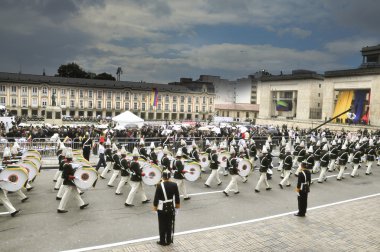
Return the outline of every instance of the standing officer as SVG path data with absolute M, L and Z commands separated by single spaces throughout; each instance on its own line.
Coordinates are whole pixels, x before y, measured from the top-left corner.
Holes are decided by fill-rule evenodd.
M 86 131 L 85 136 L 82 141 L 83 155 L 84 158 L 88 161 L 90 160 L 90 156 L 92 144 L 93 144 L 92 141 L 91 136 L 90 138 L 88 131 L 87 133 Z
M 178 187 L 176 183 L 169 181 L 170 177 L 170 170 L 164 170 L 162 174 L 163 182 L 157 185 L 153 204 L 154 208 L 154 211 L 157 211 L 158 216 L 160 240 L 156 243 L 163 246 L 170 245 L 173 241 L 175 221 L 175 213 L 180 207 L 180 199 Z M 175 207 L 173 206 L 175 201 Z
M 307 204 L 308 194 L 310 190 L 311 178 L 311 176 L 310 171 L 305 167 L 307 167 L 306 162 L 302 162 L 301 165 L 301 170 L 299 173 L 296 191 L 298 195 L 298 213 L 297 213 L 293 215 L 300 217 L 305 217 L 305 216 L 307 209 Z

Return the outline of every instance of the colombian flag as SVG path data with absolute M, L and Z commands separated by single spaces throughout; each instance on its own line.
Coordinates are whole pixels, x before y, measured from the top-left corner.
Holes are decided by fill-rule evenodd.
M 153 107 L 157 107 L 158 101 L 158 92 L 157 88 L 153 88 L 152 91 L 151 100 L 151 104 Z

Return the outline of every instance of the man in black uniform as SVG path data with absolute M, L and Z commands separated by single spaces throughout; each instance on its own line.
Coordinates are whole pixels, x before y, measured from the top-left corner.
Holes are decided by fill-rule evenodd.
M 164 171 L 165 169 L 171 171 L 171 162 L 168 156 L 169 152 L 167 148 L 167 146 L 165 146 L 163 150 L 163 157 L 161 159 L 161 165 Z
M 176 183 L 169 181 L 170 177 L 170 171 L 166 170 L 162 174 L 163 182 L 157 185 L 153 204 L 154 208 L 154 211 L 157 211 L 159 224 L 159 228 L 160 240 L 156 243 L 163 246 L 169 245 L 173 242 L 174 230 L 175 218 L 175 214 L 176 210 L 180 208 L 180 200 L 178 187 Z M 174 206 L 173 197 L 175 202 L 175 208 Z
M 150 161 L 157 165 L 158 165 L 158 161 L 157 157 L 158 158 L 156 153 L 155 152 L 155 147 L 154 142 L 151 142 L 150 148 L 151 150 L 149 156 Z
M 310 171 L 306 168 L 307 166 L 305 161 L 301 163 L 301 170 L 299 174 L 298 179 L 296 191 L 298 195 L 298 213 L 294 214 L 296 216 L 301 217 L 305 217 L 305 216 L 307 209 L 307 204 L 308 194 L 310 190 L 311 176 Z
M 120 163 L 121 167 L 121 179 L 117 187 L 115 194 L 117 195 L 121 195 L 122 193 L 121 191 L 125 184 L 127 184 L 129 179 L 130 171 L 130 161 L 126 159 L 127 153 L 127 152 L 124 146 L 123 145 L 121 152 L 121 159 Z
M 140 145 L 139 153 L 141 158 L 145 159 L 143 160 L 148 160 L 148 156 L 147 151 L 145 147 L 145 143 L 143 139 L 141 138 L 139 145 Z
M 111 145 L 111 141 L 109 140 L 107 140 L 106 144 L 106 148 L 104 154 L 105 152 L 106 162 L 106 167 L 103 171 L 100 176 L 100 178 L 105 179 L 106 174 L 110 171 L 113 165 L 112 150 Z
M 85 136 L 82 141 L 83 155 L 84 158 L 88 161 L 90 160 L 90 156 L 92 144 L 93 144 L 92 141 L 91 137 L 90 137 L 88 132 L 86 132 Z

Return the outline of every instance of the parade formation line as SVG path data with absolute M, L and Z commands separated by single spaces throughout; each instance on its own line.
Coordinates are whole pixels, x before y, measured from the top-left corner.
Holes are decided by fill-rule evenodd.
M 230 227 L 246 224 L 254 223 L 258 222 L 277 218 L 282 217 L 293 214 L 298 211 L 293 211 L 270 216 L 254 219 L 238 222 L 203 228 L 185 231 L 175 233 L 176 236 L 191 234 L 201 232 Z M 95 250 L 99 249 L 103 249 L 120 246 L 131 244 L 148 241 L 150 241 L 160 238 L 157 236 L 149 237 L 120 242 L 101 245 L 95 246 L 63 251 L 61 252 L 79 252 Z M 356 201 L 380 196 L 380 193 L 376 193 L 374 194 L 368 195 L 341 201 L 325 204 L 308 208 L 308 211 L 316 210 L 318 209 L 325 208 L 342 204 Z

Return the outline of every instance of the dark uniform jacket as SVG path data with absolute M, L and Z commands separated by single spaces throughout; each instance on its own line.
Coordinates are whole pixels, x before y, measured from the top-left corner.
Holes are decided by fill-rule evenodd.
M 113 162 L 112 153 L 112 152 L 111 148 L 106 148 L 105 150 L 106 162 Z
M 200 161 L 198 153 L 199 152 L 195 149 L 197 148 L 193 149 L 192 149 L 190 153 L 190 158 L 198 162 Z
M 321 154 L 321 160 L 320 158 L 321 164 L 320 162 L 321 167 L 327 167 L 330 161 L 330 156 L 328 151 L 322 151 Z
M 220 162 L 218 161 L 218 157 L 217 153 L 212 153 L 208 156 L 210 156 L 210 169 L 218 169 L 218 166 Z
M 285 146 L 281 146 L 283 147 L 280 147 L 280 151 L 279 158 L 280 160 L 284 160 L 285 156 Z
M 284 160 L 283 165 L 283 169 L 286 170 L 291 170 L 293 163 L 293 159 L 291 154 L 289 153 L 290 154 L 286 154 Z
M 141 147 L 139 150 L 139 153 L 142 158 L 146 160 L 148 159 L 148 156 L 147 151 L 145 147 Z
M 334 160 L 337 159 L 338 155 L 338 147 L 335 146 L 331 149 L 330 154 L 330 159 Z
M 232 157 L 229 159 L 227 159 L 227 166 L 229 170 L 230 175 L 236 175 L 240 174 L 237 172 L 239 172 L 238 167 L 238 159 L 236 157 Z
M 339 165 L 346 165 L 348 161 L 348 152 L 345 150 L 341 150 L 339 154 L 339 162 L 338 160 Z
M 369 146 L 367 149 L 367 161 L 375 161 L 376 153 L 375 147 L 373 146 Z
M 140 164 L 136 161 L 132 160 L 130 166 L 130 170 L 132 175 L 130 180 L 133 181 L 138 182 L 142 181 L 142 177 L 141 173 L 142 173 L 140 168 Z
M 265 155 L 261 158 L 260 167 L 259 171 L 261 172 L 265 172 L 266 173 L 270 165 L 271 161 L 267 153 L 266 155 Z
M 362 155 L 363 155 L 361 151 L 360 150 L 356 150 L 353 157 L 353 163 L 355 164 L 359 164 L 361 160 Z
M 319 147 L 318 146 L 314 152 L 314 161 L 320 161 L 322 149 L 321 151 L 321 148 Z
M 184 156 L 185 154 L 187 158 L 189 155 L 188 151 L 186 146 L 183 146 L 181 149 Z
M 168 204 L 169 208 L 169 212 L 170 210 L 174 212 L 174 207 L 173 203 L 178 204 L 180 204 L 180 199 L 178 187 L 176 183 L 174 182 L 169 181 L 165 181 L 163 182 L 166 194 L 168 200 L 173 200 L 174 198 L 174 202 L 163 203 Z M 153 203 L 154 206 L 157 207 L 159 203 L 159 200 L 165 201 L 165 198 L 161 184 L 160 182 L 159 184 L 157 184 L 156 190 Z M 168 209 L 168 208 L 164 206 L 164 209 Z
M 303 149 L 300 149 L 297 156 L 298 156 L 297 161 L 299 162 L 303 162 L 301 161 L 305 160 L 306 153 L 306 149 L 302 147 L 301 148 Z
M 181 160 L 175 160 L 175 162 L 173 164 L 173 170 L 175 170 L 174 174 L 174 178 L 177 179 L 184 179 L 185 177 L 184 178 L 183 172 L 184 166 Z
M 72 182 L 75 171 L 72 166 L 71 163 L 66 162 L 63 166 L 62 178 L 64 179 L 63 181 L 63 185 L 75 186 L 74 182 L 73 181 Z
M 121 163 L 120 161 L 121 167 L 121 176 L 129 176 L 130 168 L 130 161 L 126 160 L 128 159 L 122 158 Z
M 170 159 L 166 156 L 164 155 L 161 160 L 161 166 L 165 169 L 171 170 L 170 165 L 171 164 Z
M 302 192 L 302 187 L 301 189 L 302 184 L 307 183 L 310 188 L 311 180 L 311 174 L 309 170 L 305 169 L 304 168 L 303 172 L 300 172 L 298 178 L 297 184 L 297 188 L 301 190 Z M 305 173 L 305 177 L 304 175 Z
M 255 160 L 259 159 L 257 157 L 257 149 L 255 144 L 251 144 L 253 145 L 250 145 L 249 149 L 250 153 L 249 153 L 251 158 L 255 158 L 253 159 Z
M 158 160 L 157 157 L 158 159 L 156 152 L 155 154 L 154 150 L 152 150 L 149 155 L 150 160 L 155 164 L 158 165 Z
M 115 170 L 121 170 L 121 165 L 120 156 L 116 153 L 114 153 L 112 157 L 114 161 L 113 168 Z
M 305 157 L 306 162 L 306 166 L 308 169 L 312 169 L 314 165 L 315 161 L 314 159 L 314 155 L 311 153 L 307 153 Z

